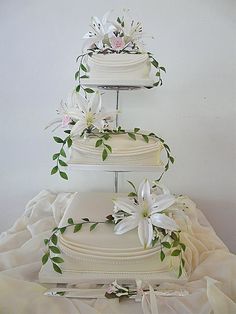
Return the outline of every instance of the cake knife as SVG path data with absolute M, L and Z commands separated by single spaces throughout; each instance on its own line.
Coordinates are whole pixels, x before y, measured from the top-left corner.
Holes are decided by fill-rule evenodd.
M 47 290 L 44 294 L 44 295 L 54 297 L 59 297 L 89 299 L 102 299 L 106 298 L 105 294 L 107 291 L 107 289 L 100 288 L 94 289 L 89 289 L 69 288 L 52 288 L 54 289 Z M 178 290 L 165 289 L 161 290 L 154 290 L 156 296 L 174 297 L 181 296 L 185 296 L 189 294 L 190 293 L 186 290 Z M 133 289 L 134 290 L 129 290 L 134 293 L 131 297 L 128 297 L 131 299 L 136 297 L 138 293 L 137 290 Z M 144 292 L 148 292 L 150 290 L 144 290 Z

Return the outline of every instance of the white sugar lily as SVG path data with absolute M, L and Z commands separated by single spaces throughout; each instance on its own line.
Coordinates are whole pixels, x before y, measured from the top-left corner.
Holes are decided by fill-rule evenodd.
M 140 185 L 138 191 L 138 197 L 136 202 L 129 198 L 124 198 L 113 200 L 115 206 L 115 210 L 114 217 L 118 211 L 125 212 L 127 216 L 120 221 L 120 222 L 115 225 L 114 232 L 119 235 L 125 233 L 138 227 L 138 233 L 139 239 L 141 243 L 145 248 L 151 246 L 152 240 L 154 236 L 154 226 L 164 229 L 168 231 L 175 231 L 180 229 L 174 220 L 168 216 L 165 210 L 175 203 L 175 197 L 172 195 L 167 193 L 158 195 L 151 193 L 151 188 L 148 180 L 144 180 Z
M 90 26 L 91 30 L 82 37 L 87 40 L 85 40 L 83 48 L 86 49 L 86 48 L 90 48 L 95 44 L 100 49 L 102 49 L 104 45 L 104 39 L 106 35 L 110 37 L 112 33 L 116 30 L 115 26 L 108 22 L 108 17 L 110 14 L 110 12 L 107 12 L 103 17 L 101 21 L 98 17 L 92 17 Z
M 81 136 L 84 131 L 90 129 L 97 129 L 100 133 L 105 129 L 109 129 L 110 127 L 109 123 L 112 122 L 116 112 L 107 113 L 102 111 L 101 99 L 101 95 L 99 92 L 95 92 L 89 99 L 86 99 L 81 96 L 77 94 L 74 100 L 78 109 L 79 114 L 78 115 L 78 120 L 72 128 L 70 133 L 72 137 Z
M 78 121 L 80 113 L 77 107 L 72 103 L 68 106 L 67 103 L 65 103 L 61 102 L 60 105 L 59 109 L 57 111 L 58 117 L 52 120 L 45 128 L 46 129 L 52 126 L 54 126 L 54 129 L 51 131 L 54 131 L 60 127 L 64 128 L 69 127 L 70 127 L 70 123 L 73 121 Z
M 142 41 L 143 33 L 142 24 L 139 22 L 135 22 L 129 15 L 129 10 L 124 10 L 124 14 L 120 20 L 121 23 L 116 22 L 118 21 L 113 22 L 113 24 L 118 31 L 123 33 L 124 34 L 124 38 L 127 46 L 130 44 L 131 45 L 135 44 L 137 47 L 143 50 L 143 45 Z

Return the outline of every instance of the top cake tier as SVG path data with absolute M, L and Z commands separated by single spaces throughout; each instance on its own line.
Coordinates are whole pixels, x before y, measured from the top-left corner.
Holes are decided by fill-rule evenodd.
M 149 87 L 153 86 L 153 81 L 150 77 L 151 64 L 150 59 L 147 53 L 135 54 L 96 54 L 88 57 L 87 66 L 88 64 L 88 71 L 89 77 L 87 78 L 81 79 L 81 83 L 88 86 L 107 86 L 140 87 L 144 86 Z

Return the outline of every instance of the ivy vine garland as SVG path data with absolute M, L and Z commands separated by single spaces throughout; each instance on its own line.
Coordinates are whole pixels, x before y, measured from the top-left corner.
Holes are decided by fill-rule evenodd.
M 81 91 L 83 92 L 85 97 L 87 97 L 87 93 L 88 94 L 96 92 L 91 88 L 85 87 L 81 83 L 81 79 L 88 79 L 89 77 L 89 68 L 87 64 L 87 61 L 88 57 L 92 57 L 92 55 L 96 53 L 101 54 L 108 54 L 107 50 L 100 52 L 102 51 L 97 51 L 94 49 L 90 49 L 88 50 L 90 51 L 80 55 L 76 58 L 76 62 L 79 62 L 78 69 L 75 74 L 75 80 L 79 82 L 76 88 L 76 92 L 80 93 Z M 154 87 L 161 86 L 163 85 L 163 81 L 161 76 L 161 72 L 165 72 L 166 74 L 166 70 L 165 67 L 159 65 L 159 62 L 156 60 L 151 52 L 147 52 L 149 59 L 151 64 L 155 70 L 155 76 L 157 79 L 153 84 L 153 86 L 149 87 L 145 87 L 149 89 L 150 89 Z M 125 53 L 130 54 L 140 54 L 140 52 L 131 52 L 125 51 Z M 118 52 L 122 54 L 122 51 Z
M 85 130 L 81 137 L 83 137 L 85 133 L 89 136 L 94 136 L 98 138 L 95 144 L 96 148 L 102 147 L 102 161 L 105 161 L 110 153 L 112 153 L 112 148 L 107 141 L 113 136 L 120 134 L 125 134 L 133 140 L 135 141 L 137 135 L 140 135 L 147 144 L 150 138 L 154 138 L 159 140 L 162 144 L 166 154 L 167 160 L 166 165 L 165 163 L 164 169 L 160 176 L 155 180 L 156 183 L 160 181 L 164 174 L 169 169 L 170 165 L 174 163 L 174 158 L 171 154 L 170 148 L 161 137 L 158 136 L 154 133 L 145 134 L 140 132 L 140 128 L 136 128 L 132 131 L 127 131 L 123 129 L 119 126 L 117 129 L 109 130 L 108 129 L 101 133 L 97 133 L 91 130 Z M 63 179 L 68 180 L 68 177 L 64 169 L 68 165 L 63 159 L 67 157 L 65 149 L 66 145 L 69 149 L 73 142 L 70 136 L 70 130 L 65 130 L 66 135 L 65 139 L 58 137 L 53 137 L 55 142 L 62 145 L 59 151 L 52 156 L 52 160 L 56 161 L 56 165 L 51 169 L 51 175 L 58 173 Z
M 42 257 L 42 263 L 43 265 L 50 261 L 52 265 L 55 272 L 62 274 L 62 270 L 60 266 L 64 261 L 62 257 L 60 256 L 61 252 L 60 248 L 58 246 L 58 236 L 66 231 L 67 228 L 73 228 L 73 233 L 80 232 L 84 224 L 89 224 L 91 232 L 96 228 L 98 224 L 115 224 L 119 223 L 119 219 L 116 223 L 112 214 L 106 217 L 106 220 L 102 221 L 92 221 L 88 218 L 82 218 L 80 222 L 76 222 L 70 217 L 67 222 L 68 224 L 64 226 L 54 228 L 50 237 L 43 240 L 46 247 L 46 251 Z M 185 252 L 186 248 L 185 244 L 181 242 L 180 237 L 180 231 L 175 231 L 169 232 L 165 229 L 153 226 L 155 235 L 152 241 L 152 247 L 160 247 L 160 254 L 159 254 L 161 262 L 166 258 L 166 251 L 171 250 L 170 257 L 179 257 L 178 278 L 181 277 L 185 263 L 183 256 L 184 251 Z M 127 197 L 133 198 L 136 203 L 137 201 L 137 190 L 134 184 L 130 181 L 127 182 L 133 187 L 134 191 L 129 193 Z M 167 235 L 168 237 L 168 241 L 164 240 Z

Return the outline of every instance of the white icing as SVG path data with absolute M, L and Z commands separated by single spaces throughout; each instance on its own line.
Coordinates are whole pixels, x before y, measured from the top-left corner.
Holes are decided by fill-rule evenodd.
M 78 139 L 76 142 L 75 140 L 71 150 L 70 163 L 87 164 L 98 164 L 129 165 L 152 166 L 158 166 L 162 164 L 160 157 L 163 146 L 161 142 L 155 139 L 150 138 L 147 144 L 140 135 L 136 135 L 136 140 L 131 139 L 128 135 L 124 134 L 120 134 L 118 135 L 113 135 L 106 143 L 112 147 L 112 153 L 110 153 L 105 161 L 102 161 L 101 154 L 102 154 L 103 146 L 95 147 L 95 144 L 98 139 L 97 137 L 90 137 L 86 139 Z
M 149 59 L 148 54 L 114 54 L 93 54 L 92 57 L 88 57 L 87 63 L 89 70 L 88 74 L 90 78 L 86 79 L 82 79 L 81 83 L 87 85 L 90 83 L 93 85 L 102 85 L 103 83 L 106 85 L 116 85 L 117 81 L 122 85 L 136 86 L 137 82 L 145 86 L 152 86 L 153 82 L 150 78 L 150 74 L 151 64 Z
M 73 227 L 67 229 L 63 234 L 59 236 L 59 246 L 62 252 L 64 261 L 63 266 L 63 275 L 60 277 L 62 282 L 81 282 L 84 280 L 94 280 L 98 283 L 104 283 L 108 280 L 117 279 L 133 280 L 138 278 L 144 280 L 150 279 L 158 283 L 165 280 L 172 281 L 176 281 L 177 277 L 175 272 L 169 268 L 168 257 L 161 263 L 159 255 L 159 247 L 144 249 L 141 245 L 138 238 L 137 229 L 128 232 L 122 235 L 115 235 L 113 231 L 114 224 L 99 224 L 92 232 L 89 229 L 90 224 L 85 224 L 79 232 L 73 234 Z M 65 213 L 60 223 L 61 227 L 67 224 L 68 218 L 72 218 L 76 222 L 82 222 L 82 218 L 86 217 L 93 221 L 104 221 L 106 216 L 112 213 L 113 207 L 112 198 L 124 196 L 124 194 L 87 192 L 88 193 L 77 193 Z M 44 277 L 53 282 L 54 273 L 47 269 L 41 273 L 41 281 Z

